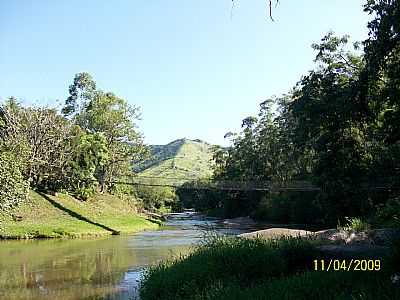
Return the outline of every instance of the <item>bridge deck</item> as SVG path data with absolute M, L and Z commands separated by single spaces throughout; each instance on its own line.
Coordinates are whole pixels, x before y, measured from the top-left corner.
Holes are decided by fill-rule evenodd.
M 126 177 L 126 180 L 116 181 L 112 181 L 108 183 L 139 186 L 168 187 L 186 189 L 211 190 L 234 191 L 269 191 L 273 192 L 286 191 L 298 191 L 303 192 L 318 191 L 322 189 L 307 181 L 293 181 L 282 183 L 278 183 L 270 181 L 215 181 L 207 180 L 195 181 L 195 178 L 181 178 L 167 177 L 145 176 L 136 176 L 132 177 Z M 389 184 L 374 184 L 366 183 L 363 187 L 364 189 L 375 190 L 388 190 L 399 189 Z
M 112 184 L 119 184 L 139 186 L 169 187 L 187 189 L 212 190 L 241 191 L 317 191 L 321 189 L 307 182 L 299 181 L 286 184 L 278 184 L 270 182 L 238 181 L 222 181 L 216 182 L 212 181 L 190 182 L 186 179 L 185 179 L 154 177 L 133 177 L 129 180 L 123 181 L 113 181 Z

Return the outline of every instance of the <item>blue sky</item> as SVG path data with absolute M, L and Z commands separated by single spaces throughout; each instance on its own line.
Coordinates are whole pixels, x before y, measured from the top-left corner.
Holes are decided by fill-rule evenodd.
M 113 92 L 130 103 L 141 107 L 142 119 L 138 124 L 145 137 L 145 142 L 151 144 L 163 144 L 182 137 L 202 139 L 214 144 L 226 144 L 223 137 L 226 132 L 239 130 L 242 118 L 257 114 L 259 103 L 269 97 L 287 92 L 313 65 L 314 53 L 310 46 L 330 30 L 340 35 L 348 33 L 353 40 L 364 40 L 367 36 L 366 24 L 369 18 L 362 10 L 363 0 L 281 0 L 279 5 L 274 11 L 275 23 L 269 20 L 265 0 L 236 0 L 232 11 L 232 0 L 211 0 L 75 1 L 71 0 L 57 1 L 20 1 L 5 0 L 0 2 L 0 100 L 14 95 L 28 104 L 60 106 L 67 97 L 68 89 L 76 73 L 86 71 L 92 75 L 101 89 Z

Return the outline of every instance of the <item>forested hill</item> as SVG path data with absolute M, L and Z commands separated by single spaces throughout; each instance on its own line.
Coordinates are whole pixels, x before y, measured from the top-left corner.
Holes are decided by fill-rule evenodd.
M 165 145 L 154 145 L 150 146 L 152 154 L 151 159 L 143 162 L 135 168 L 142 176 L 167 177 L 179 178 L 186 179 L 194 179 L 212 176 L 212 145 L 200 140 L 193 140 L 182 138 L 184 139 L 178 139 Z

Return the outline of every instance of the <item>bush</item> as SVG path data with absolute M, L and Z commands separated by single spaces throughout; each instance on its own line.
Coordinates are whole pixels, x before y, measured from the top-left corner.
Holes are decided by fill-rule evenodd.
M 135 190 L 135 195 L 143 201 L 143 205 L 145 209 L 152 211 L 158 210 L 162 208 L 169 207 L 175 207 L 177 198 L 175 191 L 172 187 L 156 186 L 137 186 Z
M 289 223 L 290 221 L 290 204 L 288 195 L 278 194 L 268 195 L 263 197 L 260 202 L 256 210 L 255 214 L 255 218 L 261 220 L 267 220 L 272 222 Z
M 178 197 L 181 206 L 187 208 L 193 208 L 197 211 L 205 211 L 217 209 L 222 207 L 222 203 L 224 199 L 230 196 L 228 192 L 222 193 L 221 191 L 215 190 L 197 189 L 193 186 L 204 184 L 201 180 L 194 182 L 188 182 L 177 188 L 176 193 Z
M 6 209 L 15 206 L 20 203 L 27 199 L 28 191 L 29 184 L 23 177 L 21 173 L 21 165 L 14 155 L 9 152 L 0 152 L 0 209 Z
M 259 220 L 282 223 L 290 223 L 313 224 L 320 223 L 323 219 L 318 220 L 317 216 L 321 214 L 314 202 L 316 196 L 316 192 L 282 192 L 280 193 L 268 194 L 261 199 L 255 211 L 254 217 Z
M 342 227 L 339 224 L 338 229 L 342 229 L 346 231 L 353 232 L 364 232 L 370 230 L 371 226 L 366 222 L 362 220 L 363 219 L 357 217 L 353 218 L 346 217 L 346 225 Z
M 383 226 L 390 227 L 400 227 L 400 197 L 396 197 L 398 198 L 394 198 L 390 199 L 383 205 L 378 206 L 376 216 L 376 220 L 378 224 Z

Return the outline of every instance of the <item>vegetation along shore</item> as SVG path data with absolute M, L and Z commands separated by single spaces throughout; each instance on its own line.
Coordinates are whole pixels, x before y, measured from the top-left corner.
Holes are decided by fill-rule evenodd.
M 226 145 L 213 145 L 199 139 L 179 138 L 165 145 L 147 145 L 138 126 L 141 115 L 140 108 L 113 92 L 101 88 L 89 72 L 77 72 L 65 93 L 65 101 L 58 106 L 36 106 L 12 96 L 2 99 L 0 107 L 0 239 L 79 238 L 119 235 L 158 228 L 164 212 L 178 213 L 162 231 L 108 238 L 94 246 L 85 259 L 77 249 L 72 276 L 46 277 L 43 270 L 52 270 L 58 276 L 54 257 L 44 259 L 31 270 L 17 249 L 25 243 L 18 241 L 0 241 L 5 245 L 0 263 L 0 289 L 18 287 L 24 293 L 46 293 L 64 286 L 78 293 L 88 287 L 112 289 L 104 299 L 131 299 L 132 294 L 120 294 L 138 289 L 142 300 L 326 299 L 345 300 L 400 299 L 400 0 L 366 0 L 362 8 L 369 18 L 365 40 L 352 42 L 349 35 L 338 36 L 330 30 L 311 46 L 315 53 L 313 69 L 303 73 L 294 86 L 288 86 L 287 93 L 262 99 L 257 112 L 238 122 L 238 132 L 225 133 Z M 107 51 L 107 62 L 113 62 L 129 41 L 135 41 L 135 51 L 130 51 L 129 60 L 149 41 L 160 53 L 145 53 L 152 61 L 134 78 L 117 78 L 117 74 L 134 74 L 136 65 L 120 73 L 109 67 L 96 75 L 100 82 L 111 75 L 109 86 L 118 87 L 122 95 L 129 89 L 135 90 L 148 81 L 153 85 L 136 95 L 161 102 L 152 108 L 158 112 L 154 130 L 161 137 L 173 122 L 178 122 L 178 129 L 188 127 L 189 121 L 196 120 L 198 128 L 225 129 L 235 101 L 244 95 L 233 97 L 251 83 L 276 85 L 261 77 L 262 69 L 240 70 L 240 66 L 251 66 L 252 51 L 265 38 L 262 25 L 255 30 L 245 25 L 246 40 L 237 41 L 229 48 L 220 48 L 218 56 L 203 54 L 212 49 L 185 42 L 192 48 L 178 47 L 178 27 L 187 28 L 189 18 L 197 24 L 207 24 L 213 32 L 217 27 L 211 22 L 198 22 L 198 7 L 194 18 L 170 5 L 162 25 L 179 23 L 179 18 L 170 23 L 172 12 L 188 18 L 174 29 L 173 47 L 167 46 L 169 37 L 158 28 L 144 38 L 123 39 L 124 43 L 102 40 L 101 47 L 92 50 L 71 43 L 80 53 L 94 55 L 108 45 L 118 45 L 118 51 Z M 183 36 L 203 41 L 203 37 L 224 41 L 236 36 L 237 30 L 230 30 L 230 34 L 187 33 Z M 273 3 L 285 2 L 288 10 L 298 5 L 312 22 L 319 12 L 310 12 L 295 1 L 270 1 L 266 2 L 272 19 Z M 181 59 L 180 50 L 187 51 L 194 62 L 210 57 L 210 68 L 196 68 Z M 291 35 L 274 43 L 273 35 L 259 51 L 267 51 L 287 40 L 293 45 L 298 43 L 297 36 Z M 68 243 L 85 245 L 88 241 L 73 240 L 30 241 L 25 244 L 64 245 Z M 234 236 L 237 228 L 266 224 L 260 231 Z M 221 79 L 239 76 L 234 89 L 213 79 L 212 74 Z M 175 93 L 168 94 L 174 73 L 182 75 Z M 294 61 L 287 62 L 290 54 L 272 59 L 291 70 Z M 167 109 L 178 98 L 183 112 L 170 114 Z M 103 22 L 108 29 L 127 20 L 141 20 L 130 15 L 115 22 Z M 219 228 L 200 241 L 202 230 L 218 223 Z M 165 260 L 170 247 L 183 251 L 181 255 Z M 111 30 L 114 36 L 125 28 L 145 30 L 136 24 Z M 252 30 L 260 33 L 254 43 L 246 42 Z M 214 72 L 226 58 L 230 58 L 223 73 Z M 90 24 L 84 31 L 86 40 L 92 41 L 88 29 L 100 27 Z M 15 93 L 23 93 L 24 81 L 17 81 Z M 228 91 L 224 106 L 218 103 L 222 91 Z M 20 265 L 7 263 L 7 257 L 20 259 Z M 313 5 L 324 2 L 324 14 L 332 1 L 315 1 Z M 133 14 L 142 9 L 143 4 L 125 11 Z M 168 67 L 159 65 L 167 52 Z M 164 1 L 152 1 L 150 12 Z M 115 15 L 102 7 L 106 17 L 110 19 Z M 157 72 L 166 73 L 165 82 L 156 76 Z M 237 59 L 247 59 L 236 63 L 235 48 L 240 45 Z M 86 14 L 78 14 L 80 24 L 86 20 Z M 260 94 L 264 87 L 260 86 L 250 98 Z M 273 77 L 281 71 L 268 67 Z M 208 114 L 216 116 L 215 123 L 208 121 Z M 300 53 L 292 53 L 289 58 L 300 58 Z M 146 25 L 159 19 L 152 15 Z M 191 101 L 199 102 L 188 111 Z M 88 275 L 83 280 L 76 271 Z M 98 6 L 89 4 L 91 13 Z M 166 43 L 155 47 L 159 39 Z M 107 252 L 101 246 L 110 243 Z M 190 92 L 190 82 L 197 87 Z M 68 265 L 70 257 L 61 258 Z M 160 32 L 163 38 L 152 38 Z M 82 299 L 82 294 L 69 299 Z M 226 0 L 229 6 L 237 2 Z M 67 36 L 75 37 L 76 30 Z
M 125 234 L 145 230 L 158 228 L 159 222 L 155 220 L 149 220 L 143 215 L 138 214 L 135 208 L 130 201 L 108 194 L 96 196 L 87 201 L 83 202 L 69 195 L 64 194 L 52 195 L 30 191 L 28 198 L 24 203 L 6 213 L 0 211 L 0 239 L 19 239 L 42 238 L 86 238 L 117 234 Z

